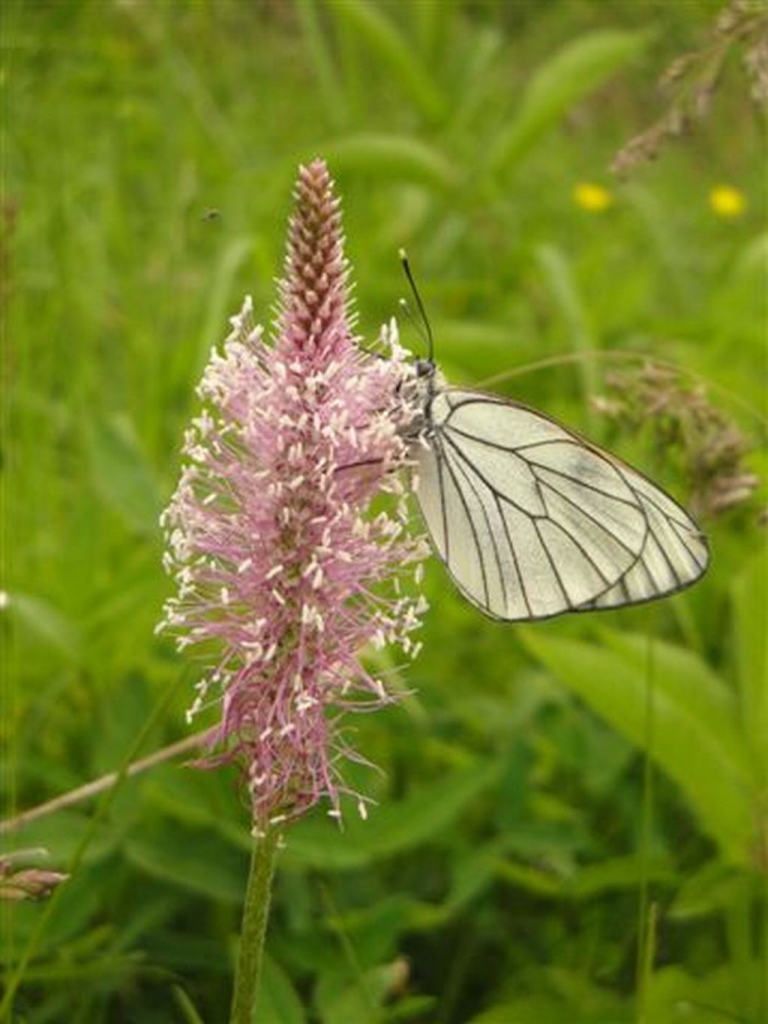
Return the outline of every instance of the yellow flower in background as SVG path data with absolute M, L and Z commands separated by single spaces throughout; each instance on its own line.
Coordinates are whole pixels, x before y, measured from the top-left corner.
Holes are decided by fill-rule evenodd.
M 603 212 L 613 204 L 613 197 L 609 190 L 600 185 L 587 182 L 580 182 L 575 185 L 572 195 L 574 202 L 585 211 L 593 213 Z
M 709 204 L 714 213 L 725 219 L 732 219 L 741 216 L 747 206 L 744 194 L 736 187 L 728 185 L 719 185 L 712 188 L 709 194 Z

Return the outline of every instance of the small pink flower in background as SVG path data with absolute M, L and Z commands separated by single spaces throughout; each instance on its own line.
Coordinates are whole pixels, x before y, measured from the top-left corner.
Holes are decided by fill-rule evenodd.
M 5 901 L 38 900 L 51 896 L 56 888 L 70 877 L 68 874 L 35 866 L 20 866 L 27 863 L 47 858 L 48 850 L 38 848 L 18 850 L 8 854 L 0 855 L 0 900 Z
M 167 604 L 163 624 L 178 634 L 178 645 L 203 644 L 217 651 L 215 668 L 200 682 L 190 717 L 213 700 L 222 708 L 209 765 L 235 760 L 242 768 L 252 802 L 256 832 L 302 813 L 325 797 L 332 815 L 340 816 L 340 794 L 346 791 L 336 766 L 341 755 L 360 760 L 341 740 L 337 722 L 343 710 L 380 707 L 392 700 L 381 681 L 368 673 L 358 658 L 363 647 L 393 644 L 414 657 L 419 646 L 411 638 L 426 602 L 401 590 L 404 574 L 418 574 L 427 548 L 404 533 L 407 511 L 400 471 L 406 463 L 410 412 L 400 396 L 414 376 L 393 329 L 383 332 L 387 359 L 363 351 L 352 334 L 339 205 L 325 163 L 317 161 L 299 171 L 274 343 L 270 345 L 251 321 L 252 303 L 248 297 L 220 354 L 213 353 L 198 390 L 205 407 L 186 434 L 184 449 L 188 462 L 163 520 L 169 546 L 165 563 L 178 582 L 177 594 Z M 369 512 L 369 504 L 382 490 L 393 494 L 394 511 Z

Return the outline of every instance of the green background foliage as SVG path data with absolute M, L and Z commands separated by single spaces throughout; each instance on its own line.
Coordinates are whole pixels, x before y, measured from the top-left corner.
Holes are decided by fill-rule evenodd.
M 654 81 L 672 58 L 706 45 L 719 4 L 577 0 L 209 3 L 81 2 L 3 4 L 3 475 L 3 799 L 8 815 L 62 793 L 188 734 L 184 716 L 199 669 L 152 632 L 171 585 L 161 572 L 157 515 L 173 489 L 183 428 L 195 408 L 194 382 L 247 291 L 269 321 L 297 163 L 324 155 L 342 194 L 362 335 L 371 341 L 404 292 L 396 249 L 409 248 L 449 380 L 474 383 L 548 357 L 598 352 L 648 353 L 679 366 L 755 444 L 747 468 L 764 471 L 765 259 L 764 123 L 752 105 L 737 45 L 729 55 L 708 117 L 622 184 L 606 170 L 617 150 L 664 111 Z M 423 655 L 412 665 L 378 664 L 404 699 L 396 709 L 348 721 L 358 747 L 384 771 L 349 770 L 349 779 L 379 802 L 365 824 L 350 805 L 343 832 L 321 810 L 291 830 L 279 864 L 259 1022 L 330 1024 L 395 1021 L 491 1024 L 765 1019 L 768 735 L 765 658 L 766 570 L 757 499 L 708 524 L 714 564 L 698 587 L 661 604 L 516 628 L 486 621 L 452 592 L 439 565 L 430 565 Z M 61 810 L 4 838 L 8 849 L 47 847 L 52 867 L 73 872 L 53 901 L 4 907 L 2 949 L 6 976 L 25 965 L 13 1019 L 20 1022 L 224 1021 L 249 847 L 247 812 L 232 773 L 201 773 L 176 762 L 123 782 L 108 798 Z M 582 359 L 495 385 L 609 444 L 686 500 L 681 460 L 655 446 L 652 429 L 621 433 L 594 412 L 589 399 L 603 392 L 606 361 Z M 719 219 L 707 203 L 710 189 L 723 181 L 740 188 L 748 203 L 741 218 Z M 611 189 L 612 206 L 593 213 L 573 202 L 573 186 L 586 180 Z M 406 324 L 404 341 L 418 352 L 421 341 Z

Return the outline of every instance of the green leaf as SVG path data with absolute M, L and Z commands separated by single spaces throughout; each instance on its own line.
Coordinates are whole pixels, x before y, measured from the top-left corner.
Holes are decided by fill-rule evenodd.
M 534 1021 L 538 1024 L 562 1024 L 564 1017 L 564 1007 L 562 1001 L 546 996 L 524 996 L 512 1001 L 500 1003 L 471 1018 L 468 1024 L 529 1024 Z
M 301 1001 L 285 971 L 265 953 L 264 960 L 264 968 L 253 1019 L 261 1024 L 304 1024 L 306 1018 Z
M 367 906 L 348 910 L 330 919 L 328 924 L 338 936 L 341 943 L 353 949 L 356 963 L 362 966 L 372 966 L 391 959 L 397 952 L 400 936 L 409 926 L 408 917 L 412 902 L 402 893 L 393 893 L 389 895 L 380 895 L 376 901 Z
M 245 826 L 245 818 L 229 779 L 219 771 L 213 772 L 195 770 L 182 761 L 174 764 L 157 765 L 143 781 L 141 789 L 146 811 L 159 812 L 162 817 L 174 820 L 183 826 L 216 831 L 238 849 L 248 852 L 254 843 Z M 185 755 L 191 762 L 202 753 L 202 746 Z
M 381 64 L 390 66 L 392 85 L 399 85 L 427 121 L 434 123 L 442 120 L 446 112 L 446 105 L 441 92 L 427 71 L 423 61 L 414 54 L 399 31 L 380 8 L 364 0 L 357 0 L 353 3 L 329 4 L 328 9 L 334 17 L 344 20 L 369 46 Z
M 685 878 L 677 893 L 673 902 L 667 913 L 670 918 L 681 920 L 689 920 L 713 914 L 717 911 L 723 911 L 744 901 L 745 893 L 745 885 L 752 885 L 752 879 L 748 874 L 718 860 L 711 860 L 704 864 L 702 868 Z
M 553 970 L 547 972 L 561 977 L 536 979 L 540 985 L 548 983 L 557 991 L 552 994 L 525 995 L 502 1002 L 471 1018 L 468 1024 L 561 1024 L 564 1020 L 572 1024 L 631 1024 L 635 1019 L 630 1010 L 623 1007 L 621 998 L 582 979 L 574 983 L 565 970 L 557 971 Z
M 239 905 L 243 896 L 246 877 L 246 858 L 209 830 L 183 828 L 172 822 L 165 822 L 148 831 L 134 833 L 125 843 L 125 852 L 129 861 L 147 874 L 212 899 Z
M 657 671 L 666 691 L 694 728 L 700 728 L 721 751 L 723 763 L 727 761 L 739 784 L 749 786 L 753 781 L 752 767 L 738 716 L 738 706 L 732 691 L 696 652 L 654 639 L 631 634 L 605 631 L 605 641 L 640 671 Z
M 400 987 L 407 977 L 407 965 L 403 959 L 395 959 L 390 963 L 378 965 L 351 978 L 348 971 L 333 972 L 323 976 L 317 989 L 316 1000 L 323 1024 L 358 1024 L 362 1021 L 377 1020 L 377 1011 L 394 989 Z
M 400 179 L 428 186 L 440 191 L 449 190 L 458 185 L 459 177 L 456 168 L 440 150 L 418 139 L 402 135 L 379 133 L 360 133 L 327 142 L 322 149 L 334 174 L 351 173 L 386 179 Z
M 628 856 L 610 859 L 602 862 L 580 867 L 576 873 L 563 884 L 563 894 L 572 898 L 581 899 L 590 898 L 606 891 L 625 889 L 637 889 L 644 879 L 650 882 L 671 885 L 677 881 L 677 875 L 666 860 L 659 859 L 648 863 L 639 855 Z
M 757 1017 L 749 1013 L 746 1004 L 750 999 L 754 1000 L 761 987 L 760 975 L 761 965 L 755 962 L 752 966 L 751 991 L 739 991 L 732 964 L 725 964 L 707 974 L 696 976 L 677 966 L 663 967 L 651 976 L 644 1002 L 646 1014 L 645 1019 L 656 1024 L 684 1024 L 685 1020 L 740 1021 L 758 1021 Z
M 553 897 L 560 897 L 562 881 L 552 874 L 538 868 L 522 864 L 509 860 L 500 860 L 496 866 L 496 873 L 498 877 L 519 889 L 523 889 L 542 896 Z
M 350 870 L 424 843 L 442 831 L 459 817 L 466 807 L 497 781 L 500 771 L 498 762 L 443 778 L 437 783 L 420 789 L 398 803 L 386 804 L 372 811 L 367 822 L 352 818 L 341 831 L 329 822 L 313 818 L 300 823 L 290 832 L 282 862 L 285 867 L 311 867 L 326 870 Z
M 488 156 L 488 167 L 492 172 L 519 162 L 546 131 L 559 121 L 570 107 L 604 82 L 617 70 L 638 54 L 649 39 L 646 33 L 611 30 L 599 30 L 581 37 L 568 44 L 536 72 L 525 90 L 517 116 L 498 136 Z
M 455 854 L 451 891 L 439 902 L 410 901 L 406 908 L 407 914 L 405 931 L 429 931 L 441 928 L 493 885 L 497 878 L 500 850 L 504 847 L 505 836 L 495 842 L 467 852 Z
M 637 746 L 643 748 L 647 741 L 646 709 L 649 685 L 652 689 L 653 715 L 652 757 L 680 785 L 706 832 L 720 844 L 727 855 L 742 863 L 748 860 L 757 808 L 751 801 L 748 757 L 736 722 L 734 702 L 728 690 L 696 655 L 660 641 L 606 634 L 613 649 L 523 629 L 518 634 L 527 648 L 563 682 Z
M 119 513 L 129 526 L 142 533 L 155 533 L 158 528 L 157 524 L 161 503 L 158 489 L 146 459 L 139 446 L 132 424 L 125 415 L 117 414 L 93 424 L 88 432 L 88 449 L 94 486 L 103 500 Z

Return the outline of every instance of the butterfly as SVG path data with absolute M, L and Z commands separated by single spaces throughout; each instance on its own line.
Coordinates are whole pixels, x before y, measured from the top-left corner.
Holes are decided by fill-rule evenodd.
M 563 613 L 615 608 L 676 593 L 696 581 L 706 570 L 710 558 L 706 538 L 685 510 L 645 475 L 541 412 L 511 400 L 481 391 L 445 386 L 432 358 L 432 334 L 405 256 L 400 256 L 427 330 L 429 359 L 416 361 L 418 420 L 410 444 L 416 479 L 415 495 L 434 548 L 460 592 L 490 618 L 507 621 L 544 619 Z

